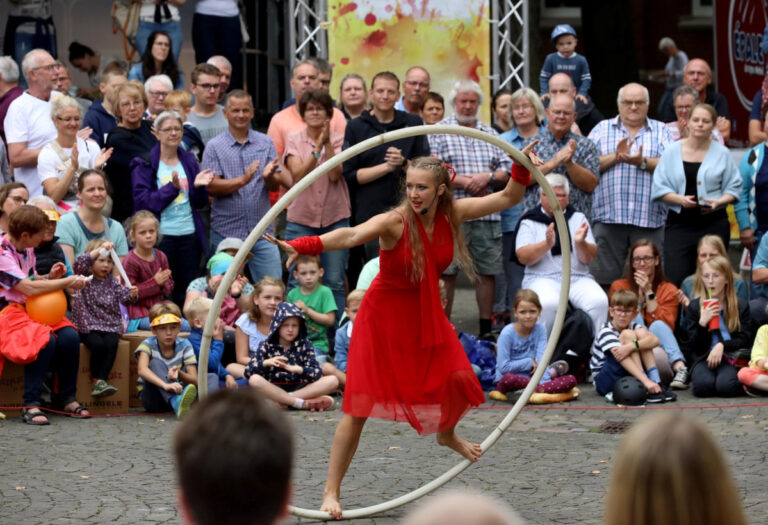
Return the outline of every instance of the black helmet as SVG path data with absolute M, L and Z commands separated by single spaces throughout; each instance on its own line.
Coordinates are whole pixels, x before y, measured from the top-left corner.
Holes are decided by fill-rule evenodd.
M 632 376 L 624 376 L 615 383 L 613 390 L 613 402 L 617 404 L 632 406 L 637 406 L 645 404 L 647 397 L 647 391 L 644 385 L 636 378 Z

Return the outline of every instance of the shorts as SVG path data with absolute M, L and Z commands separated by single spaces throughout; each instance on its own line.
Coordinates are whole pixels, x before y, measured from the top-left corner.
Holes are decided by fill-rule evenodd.
M 474 263 L 477 274 L 482 275 L 496 275 L 502 271 L 502 234 L 500 221 L 472 221 L 463 223 L 461 227 L 468 250 Z M 443 273 L 447 275 L 458 275 L 459 267 L 455 259 Z
M 316 348 L 315 351 L 315 356 L 318 363 L 321 368 L 325 363 L 329 362 L 329 355 L 320 351 Z
M 768 373 L 754 368 L 749 367 L 745 367 L 738 370 L 738 378 L 741 383 L 749 387 L 751 387 L 756 379 L 761 376 L 768 375 Z
M 606 352 L 604 363 L 602 369 L 594 377 L 594 386 L 599 395 L 605 395 L 613 390 L 614 386 L 617 381 L 623 377 L 630 375 L 613 356 L 610 352 Z

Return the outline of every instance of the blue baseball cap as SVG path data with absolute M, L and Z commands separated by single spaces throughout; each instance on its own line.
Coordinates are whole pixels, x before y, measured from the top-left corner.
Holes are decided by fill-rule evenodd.
M 576 38 L 576 32 L 574 28 L 568 24 L 558 24 L 553 30 L 551 34 L 551 40 L 554 45 L 558 37 L 565 35 L 572 35 Z

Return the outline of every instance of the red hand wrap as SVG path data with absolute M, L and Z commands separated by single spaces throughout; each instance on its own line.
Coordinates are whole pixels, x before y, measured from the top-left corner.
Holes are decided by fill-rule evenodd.
M 313 255 L 320 255 L 323 251 L 323 245 L 319 236 L 306 236 L 291 240 L 285 242 L 290 245 L 300 254 Z
M 531 176 L 529 171 L 523 166 L 517 163 L 513 163 L 510 172 L 510 176 L 513 180 L 526 187 L 530 185 L 531 181 Z

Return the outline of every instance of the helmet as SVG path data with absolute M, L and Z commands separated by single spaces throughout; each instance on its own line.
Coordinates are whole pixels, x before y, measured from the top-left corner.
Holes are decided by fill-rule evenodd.
M 613 390 L 613 402 L 617 404 L 632 406 L 636 406 L 645 404 L 647 397 L 647 391 L 644 385 L 636 378 L 632 376 L 624 376 L 615 383 Z
M 551 41 L 553 44 L 556 42 L 557 38 L 563 35 L 572 35 L 576 38 L 576 31 L 571 25 L 567 24 L 558 24 L 553 30 L 551 34 Z

